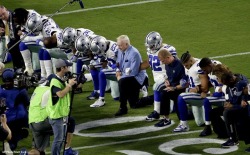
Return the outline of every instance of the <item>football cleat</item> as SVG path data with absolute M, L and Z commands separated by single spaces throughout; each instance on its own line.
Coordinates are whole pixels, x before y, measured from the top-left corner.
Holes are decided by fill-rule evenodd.
M 174 132 L 185 132 L 189 131 L 189 127 L 187 126 L 181 125 L 183 124 L 179 124 L 173 131 Z
M 105 101 L 101 99 L 98 99 L 98 100 L 94 102 L 94 103 L 90 105 L 90 107 L 95 108 L 96 107 L 100 107 L 105 105 Z
M 69 148 L 64 151 L 64 155 L 78 155 L 78 151 L 74 150 L 70 147 L 71 148 Z
M 88 100 L 92 100 L 97 99 L 99 98 L 99 94 L 100 93 L 96 92 L 93 91 L 87 98 Z
M 36 83 L 41 84 L 42 84 L 48 79 L 44 77 L 43 77 Z
M 155 111 L 154 111 L 146 117 L 146 121 L 151 121 L 158 120 L 160 117 L 159 113 Z

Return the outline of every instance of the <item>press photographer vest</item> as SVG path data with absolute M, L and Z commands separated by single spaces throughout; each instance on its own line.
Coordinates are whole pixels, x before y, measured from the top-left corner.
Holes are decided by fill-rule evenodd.
M 49 90 L 51 88 L 47 86 L 38 86 L 34 91 L 31 97 L 29 111 L 29 124 L 32 123 L 38 123 L 44 121 L 48 116 L 48 114 L 46 110 L 46 107 L 44 107 L 41 105 L 43 96 L 45 92 Z
M 60 118 L 63 117 L 68 116 L 69 112 L 70 100 L 70 93 L 68 93 L 63 97 L 59 97 L 59 99 L 53 106 L 52 99 L 52 92 L 51 90 L 49 100 L 48 104 L 46 108 L 49 118 L 54 119 Z M 53 86 L 60 88 L 62 91 L 66 86 L 57 79 L 55 78 L 54 77 L 51 81 L 50 85 L 50 89 L 52 89 L 52 85 Z
M 24 103 L 19 103 L 15 105 L 15 102 L 19 102 L 21 101 L 16 101 L 17 96 L 21 93 L 23 93 L 24 90 L 20 90 L 15 88 L 8 90 L 2 88 L 2 85 L 0 88 L 0 97 L 5 98 L 6 100 L 6 104 L 7 108 L 8 108 L 6 112 L 7 122 L 10 122 L 19 119 L 26 118 L 28 114 L 27 115 L 27 111 L 24 105 Z

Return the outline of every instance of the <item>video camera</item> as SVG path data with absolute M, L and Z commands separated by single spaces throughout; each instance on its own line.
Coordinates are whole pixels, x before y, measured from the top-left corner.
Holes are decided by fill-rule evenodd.
M 35 87 L 39 84 L 37 84 L 40 79 L 40 75 L 39 73 L 35 73 L 31 76 L 27 75 L 27 73 L 23 73 L 23 71 L 17 71 L 16 74 L 14 81 L 14 87 L 19 88 L 26 88 Z

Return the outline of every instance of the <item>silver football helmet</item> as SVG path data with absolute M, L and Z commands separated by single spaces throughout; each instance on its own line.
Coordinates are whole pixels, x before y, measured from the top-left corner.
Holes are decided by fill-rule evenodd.
M 75 40 L 75 47 L 77 51 L 85 53 L 88 52 L 89 48 L 90 50 L 90 38 L 86 36 L 82 35 L 80 36 L 78 36 Z
M 162 44 L 162 38 L 160 34 L 157 32 L 153 31 L 149 33 L 146 37 L 145 42 L 145 46 L 151 50 L 153 52 L 157 52 L 160 48 Z
M 42 21 L 42 17 L 39 15 L 33 15 L 35 16 L 31 16 L 27 19 L 26 23 L 26 27 L 30 30 L 34 32 L 37 32 L 42 30 L 43 25 Z
M 72 42 L 74 42 L 77 36 L 77 33 L 75 29 L 70 27 L 66 27 L 63 31 L 62 33 L 63 35 L 63 42 L 67 44 L 72 44 Z
M 107 43 L 108 43 L 105 37 L 100 36 L 96 36 L 91 40 L 90 49 L 91 50 L 93 54 L 105 54 L 107 50 L 107 45 L 108 47 Z

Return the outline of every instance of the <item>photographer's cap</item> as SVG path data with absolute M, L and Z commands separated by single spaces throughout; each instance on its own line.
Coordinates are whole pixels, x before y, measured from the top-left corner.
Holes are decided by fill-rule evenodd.
M 55 67 L 58 68 L 59 68 L 67 66 L 72 66 L 73 64 L 73 63 L 66 61 L 68 60 L 62 59 L 56 59 L 54 63 Z
M 15 75 L 15 73 L 13 69 L 11 68 L 7 68 L 3 71 L 2 76 L 3 81 L 11 80 L 14 79 Z

